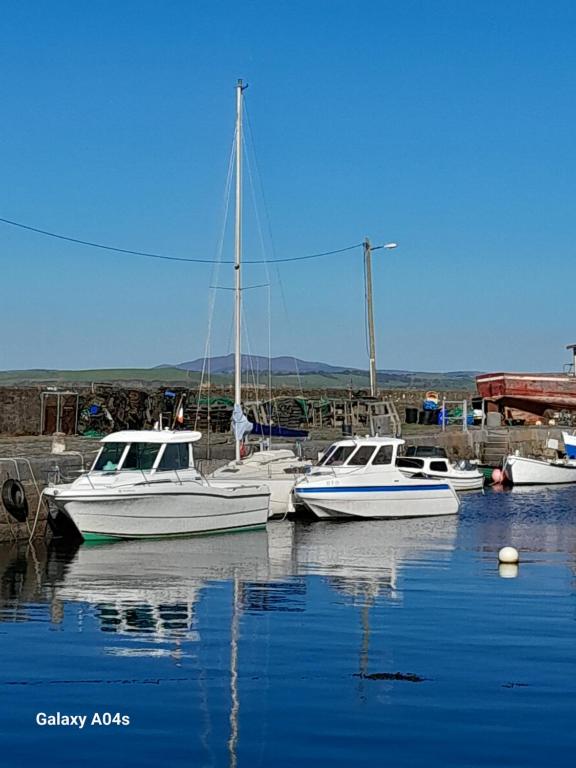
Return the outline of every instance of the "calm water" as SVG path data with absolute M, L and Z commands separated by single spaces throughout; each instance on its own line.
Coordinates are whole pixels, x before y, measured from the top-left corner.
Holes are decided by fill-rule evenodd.
M 466 495 L 459 519 L 332 523 L 273 523 L 267 532 L 172 542 L 128 542 L 61 552 L 37 545 L 32 549 L 0 546 L 0 762 L 10 768 L 38 761 L 43 766 L 375 766 L 514 766 L 573 765 L 576 745 L 576 488 Z M 505 543 L 520 549 L 522 561 L 515 579 L 500 576 L 495 553 Z M 88 716 L 85 728 L 35 725 L 36 713 Z M 131 725 L 89 725 L 94 713 L 128 716 Z

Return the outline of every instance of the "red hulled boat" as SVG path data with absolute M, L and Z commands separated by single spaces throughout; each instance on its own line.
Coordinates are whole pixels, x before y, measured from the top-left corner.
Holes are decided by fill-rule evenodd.
M 548 410 L 576 409 L 576 345 L 570 345 L 566 348 L 572 350 L 574 362 L 565 373 L 514 373 L 504 372 L 483 374 L 476 377 L 476 382 L 479 395 L 503 408 L 511 408 L 539 415 L 543 415 Z

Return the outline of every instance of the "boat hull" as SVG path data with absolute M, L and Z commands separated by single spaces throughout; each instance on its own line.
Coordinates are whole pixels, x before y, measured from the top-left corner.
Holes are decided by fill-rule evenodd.
M 237 489 L 231 492 L 221 489 L 204 488 L 191 490 L 181 489 L 168 492 L 146 492 L 115 494 L 110 492 L 94 493 L 85 495 L 63 492 L 56 494 L 47 494 L 57 511 L 52 520 L 52 528 L 62 528 L 65 521 L 58 519 L 60 514 L 71 520 L 84 539 L 105 538 L 148 538 L 185 536 L 264 527 L 269 515 L 269 493 L 267 488 Z
M 563 408 L 576 409 L 576 377 L 572 375 L 556 373 L 520 373 L 500 372 L 480 375 L 476 377 L 476 383 L 479 395 L 484 398 L 500 405 L 525 411 L 542 416 L 548 408 L 559 409 Z
M 402 518 L 457 514 L 459 507 L 459 502 L 455 492 L 448 483 L 420 484 L 360 486 L 356 487 L 343 484 L 339 486 L 320 486 L 296 487 L 295 496 L 319 518 L 364 518 L 369 519 Z
M 231 462 L 213 472 L 209 477 L 209 481 L 212 486 L 217 487 L 231 483 L 243 486 L 265 485 L 270 491 L 270 518 L 276 518 L 283 517 L 294 511 L 294 501 L 293 490 L 296 483 L 303 479 L 306 471 L 309 467 L 309 463 L 297 458 L 290 450 L 273 449 L 259 452 L 241 462 Z
M 556 463 L 547 461 L 516 456 L 507 456 L 504 466 L 504 473 L 508 481 L 514 485 L 563 484 L 576 483 L 576 462 L 572 464 L 564 463 Z
M 565 452 L 569 459 L 576 459 L 576 435 L 570 435 L 569 433 L 563 432 L 562 434 L 565 447 Z
M 426 472 L 426 476 L 432 478 L 445 481 L 451 485 L 455 491 L 461 492 L 473 490 L 479 490 L 483 488 L 484 484 L 484 476 L 480 473 L 467 473 L 463 476 Z M 402 473 L 408 477 L 413 477 L 418 472 L 410 472 L 401 467 Z
M 294 512 L 293 491 L 296 479 L 273 478 L 267 479 L 249 478 L 235 478 L 234 482 L 240 484 L 246 483 L 247 486 L 251 483 L 260 482 L 268 488 L 270 492 L 270 519 L 282 517 L 289 513 Z M 212 478 L 210 481 L 213 487 L 219 487 L 219 482 Z

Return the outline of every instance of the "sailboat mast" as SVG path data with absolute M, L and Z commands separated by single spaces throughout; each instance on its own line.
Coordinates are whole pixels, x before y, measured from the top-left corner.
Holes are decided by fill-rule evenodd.
M 237 109 L 236 130 L 236 196 L 235 219 L 235 379 L 234 400 L 236 405 L 241 405 L 241 369 L 242 365 L 241 352 L 241 313 L 242 309 L 241 298 L 242 285 L 241 278 L 241 261 L 242 239 L 241 225 L 242 203 L 241 195 L 242 191 L 242 104 L 244 86 L 240 78 L 236 87 L 236 105 Z M 240 441 L 236 439 L 235 452 L 236 461 L 240 461 Z

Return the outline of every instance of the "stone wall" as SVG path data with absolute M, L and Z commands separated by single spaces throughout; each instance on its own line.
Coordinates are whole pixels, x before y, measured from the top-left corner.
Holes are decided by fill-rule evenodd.
M 41 410 L 40 389 L 33 387 L 20 387 L 14 388 L 0 387 L 0 434 L 21 435 L 39 434 Z
M 92 426 L 96 432 L 134 428 L 151 428 L 160 411 L 165 411 L 168 406 L 177 407 L 183 394 L 187 413 L 196 413 L 196 399 L 199 391 L 172 387 L 170 401 L 163 395 L 169 388 L 129 388 L 101 384 L 99 385 L 71 387 L 72 391 L 78 392 L 79 432 Z M 0 387 L 0 435 L 37 435 L 41 433 L 41 394 L 48 390 L 43 386 Z M 288 398 L 303 397 L 310 402 L 318 402 L 325 398 L 340 403 L 347 401 L 360 401 L 366 397 L 366 392 L 350 392 L 340 389 L 299 391 L 274 390 L 274 398 Z M 381 395 L 395 403 L 402 421 L 406 406 L 421 406 L 425 392 L 414 390 L 382 390 Z M 69 396 L 65 401 L 66 415 L 64 431 L 74 433 L 75 396 Z M 246 388 L 243 394 L 246 403 L 268 395 Z M 85 415 L 94 403 L 100 410 L 92 425 L 86 423 Z M 461 391 L 440 393 L 448 399 L 456 400 L 467 396 Z M 214 397 L 231 394 L 227 388 L 214 389 L 209 393 Z M 46 421 L 47 425 L 55 425 L 55 412 Z M 49 404 L 54 412 L 55 398 L 50 398 Z M 52 433 L 55 427 L 48 427 L 48 433 Z M 108 420 L 108 412 L 114 421 Z M 212 430 L 216 432 L 213 419 Z

